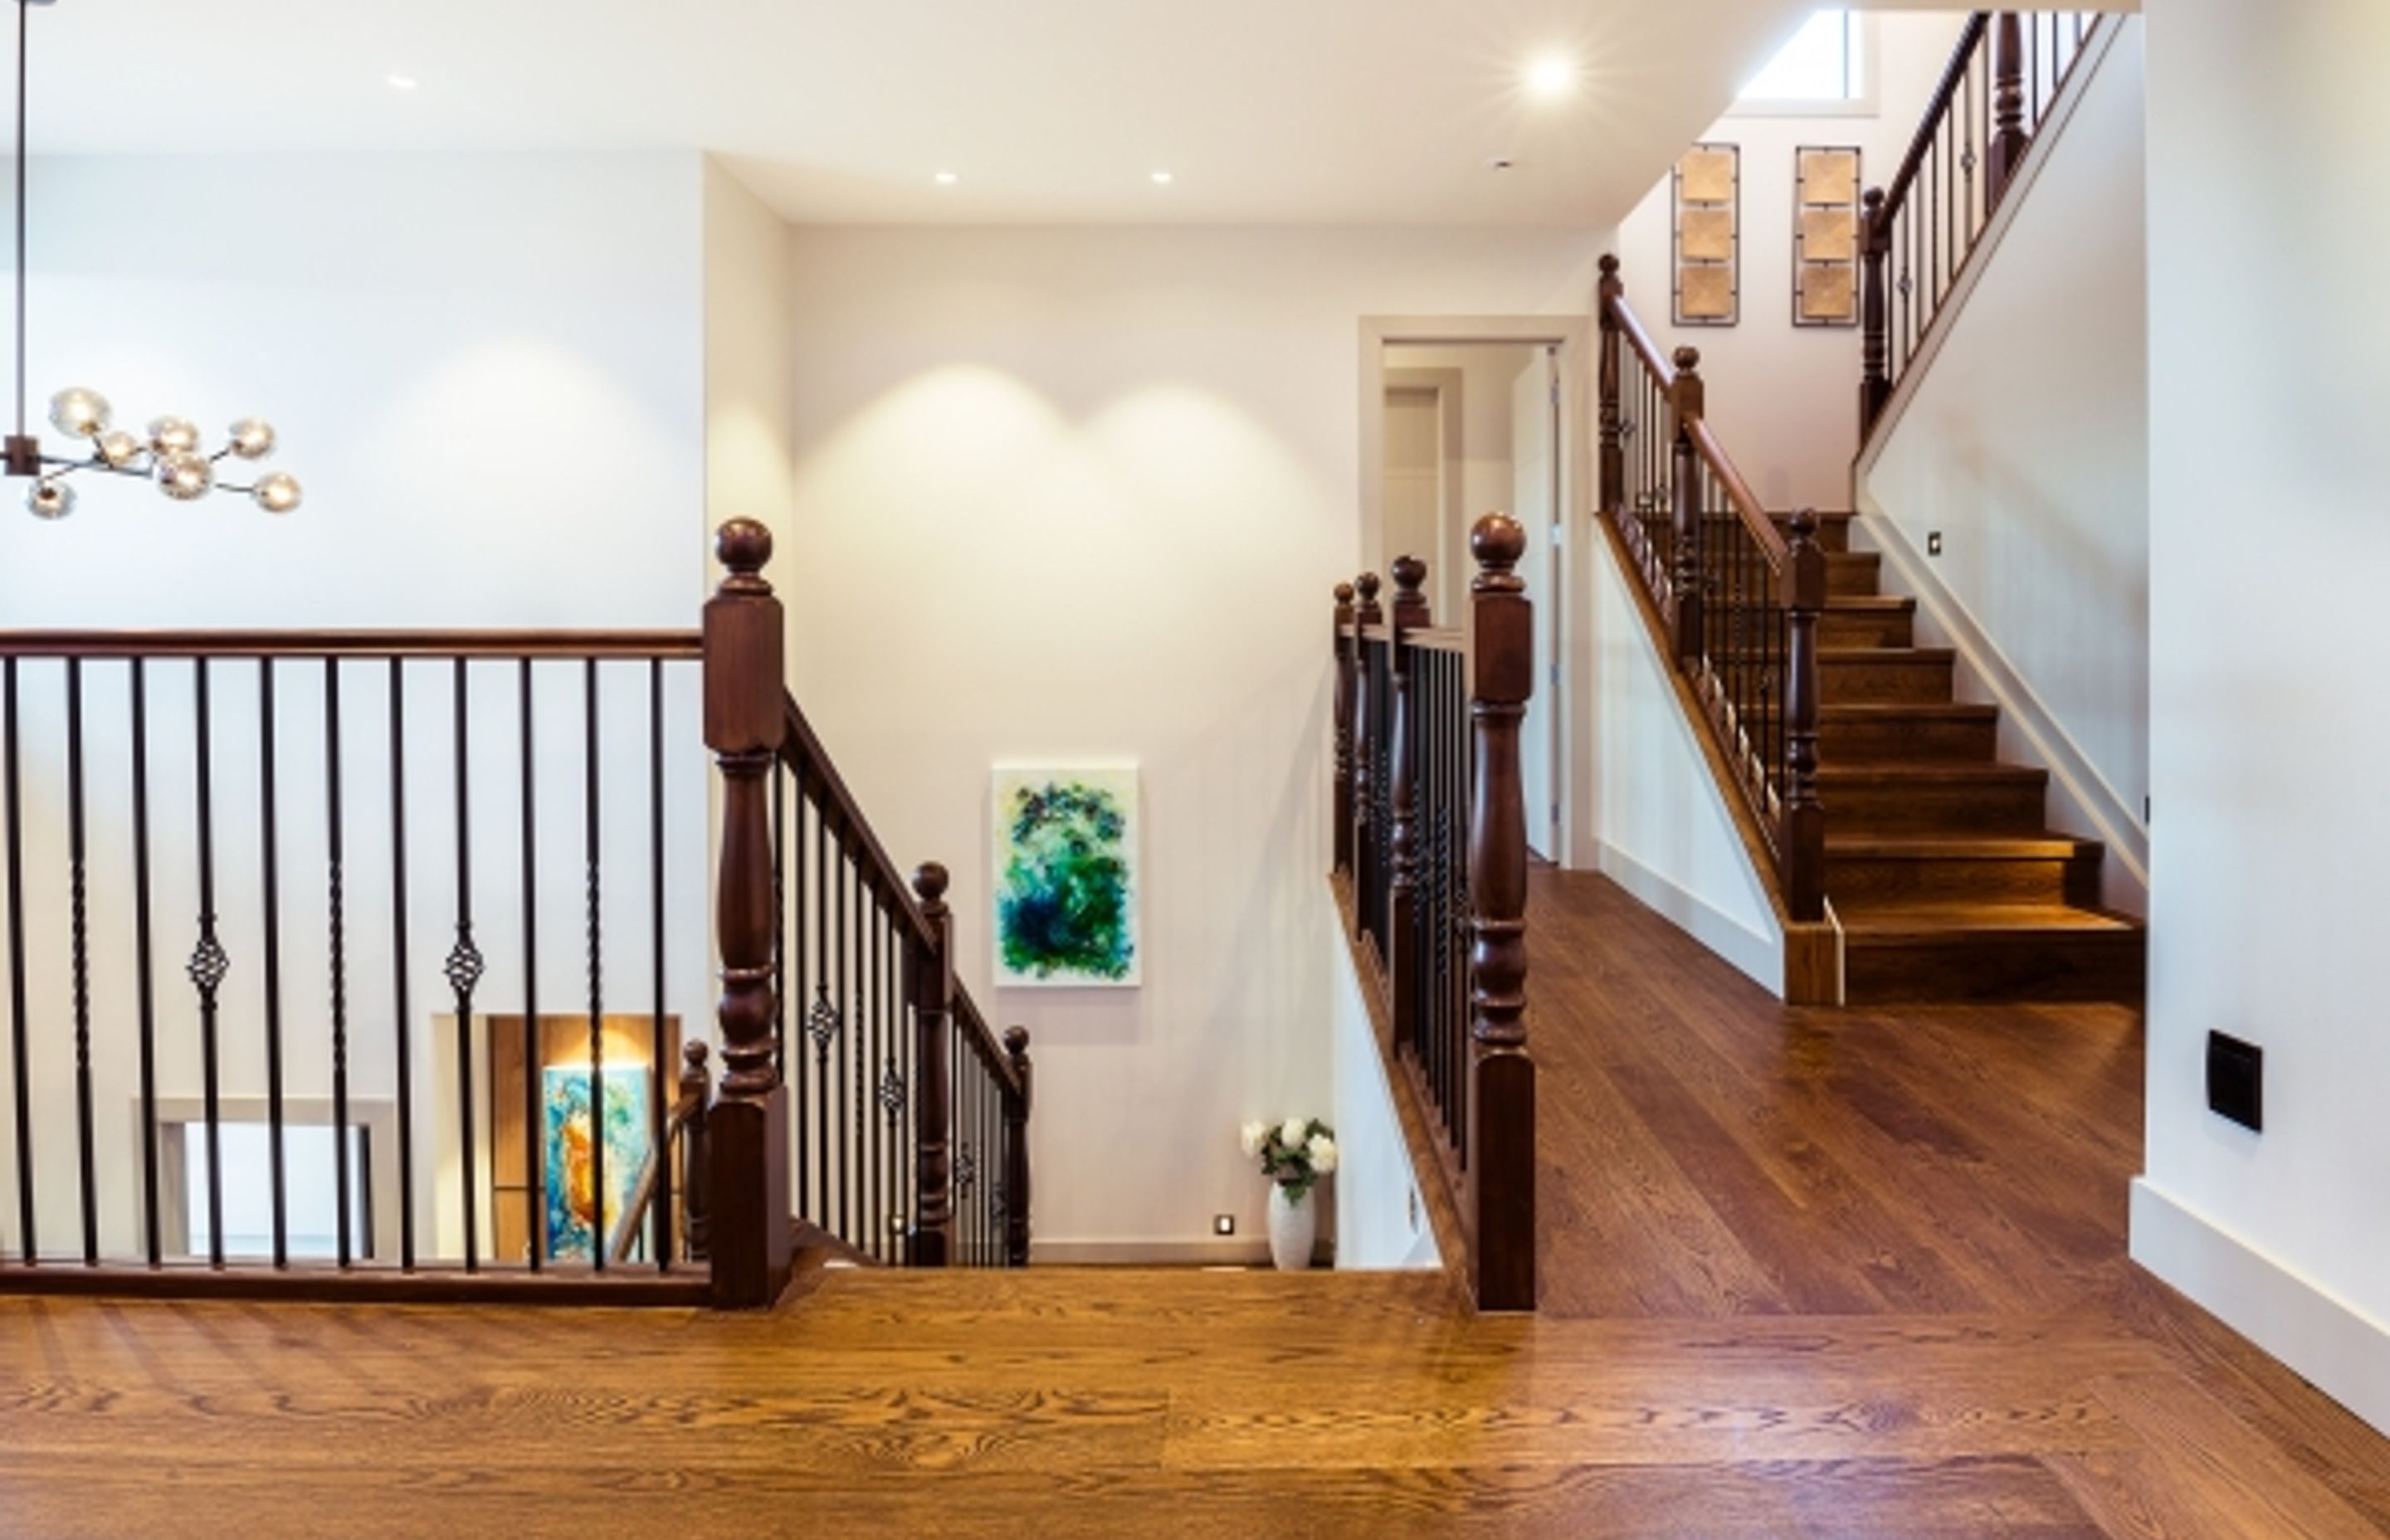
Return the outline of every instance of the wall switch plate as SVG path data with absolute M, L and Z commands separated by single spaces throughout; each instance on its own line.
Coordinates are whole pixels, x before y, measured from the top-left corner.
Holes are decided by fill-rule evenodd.
M 1928 557 L 1939 558 L 1943 553 L 1943 537 L 1941 532 L 1934 531 L 1928 533 L 1926 545 Z
M 1236 1223 L 1234 1215 L 1227 1213 L 1218 1213 L 1214 1218 L 1214 1233 L 1219 1237 L 1233 1237 L 1236 1231 Z
M 2260 1046 L 2213 1030 L 2207 1038 L 2206 1084 L 2209 1109 L 2214 1112 L 2255 1133 L 2263 1130 L 2263 1051 Z

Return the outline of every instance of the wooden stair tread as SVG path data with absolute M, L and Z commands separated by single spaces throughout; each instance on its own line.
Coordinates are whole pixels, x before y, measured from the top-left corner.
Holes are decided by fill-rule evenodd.
M 1827 611 L 1908 613 L 1916 609 L 1916 599 L 1906 596 L 1869 595 L 1829 595 L 1826 606 Z
M 1955 661 L 1955 649 L 1948 648 L 1921 647 L 1833 647 L 1818 648 L 1819 663 L 1901 663 L 1939 664 Z
M 2000 709 L 1995 705 L 1960 702 L 1921 701 L 1846 701 L 1823 703 L 1819 709 L 1823 719 L 1874 720 L 1888 718 L 1925 718 L 1969 721 L 1998 720 Z
M 1996 762 L 1948 761 L 1890 761 L 1868 763 L 1829 763 L 1819 765 L 1817 774 L 1821 782 L 1879 784 L 1972 782 L 1985 784 L 2046 784 L 2049 773 L 2043 768 Z
M 1997 860 L 2068 860 L 2103 853 L 2101 843 L 2054 832 L 2040 837 L 1947 834 L 1913 835 L 1837 834 L 1830 830 L 1825 848 L 1830 859 Z
M 1940 943 L 1960 935 L 1972 942 L 2062 937 L 2071 940 L 2107 936 L 2122 942 L 2139 942 L 2145 930 L 2140 920 L 2102 910 L 2061 905 L 2030 904 L 1934 903 L 1835 905 L 1847 942 L 1853 944 L 1895 944 L 1909 941 Z

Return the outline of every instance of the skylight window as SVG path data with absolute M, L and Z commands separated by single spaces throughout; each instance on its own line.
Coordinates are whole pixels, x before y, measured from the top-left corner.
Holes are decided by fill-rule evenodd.
M 1858 102 L 1866 96 L 1864 31 L 1861 16 L 1847 9 L 1818 10 L 1740 94 L 1742 103 L 1832 104 Z

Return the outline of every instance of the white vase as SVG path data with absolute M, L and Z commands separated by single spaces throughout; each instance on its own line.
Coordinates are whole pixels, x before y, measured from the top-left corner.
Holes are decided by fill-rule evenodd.
M 1304 1270 L 1310 1268 L 1317 1235 L 1317 1213 L 1311 1191 L 1290 1202 L 1284 1187 L 1272 1183 L 1268 1206 L 1270 1252 L 1277 1269 L 1283 1271 Z

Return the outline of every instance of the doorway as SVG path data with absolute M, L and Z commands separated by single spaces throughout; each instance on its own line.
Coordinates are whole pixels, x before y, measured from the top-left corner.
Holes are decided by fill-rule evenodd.
M 1539 858 L 1570 866 L 1569 788 L 1572 782 L 1567 617 L 1575 612 L 1563 559 L 1575 435 L 1570 430 L 1570 328 L 1546 321 L 1559 335 L 1535 336 L 1529 321 L 1516 337 L 1391 327 L 1365 351 L 1365 498 L 1372 564 L 1381 571 L 1398 555 L 1416 555 L 1429 565 L 1426 597 L 1437 625 L 1462 625 L 1474 563 L 1469 550 L 1469 531 L 1483 514 L 1500 509 L 1520 520 L 1528 545 L 1518 570 L 1535 611 L 1535 691 L 1521 726 L 1529 846 Z

